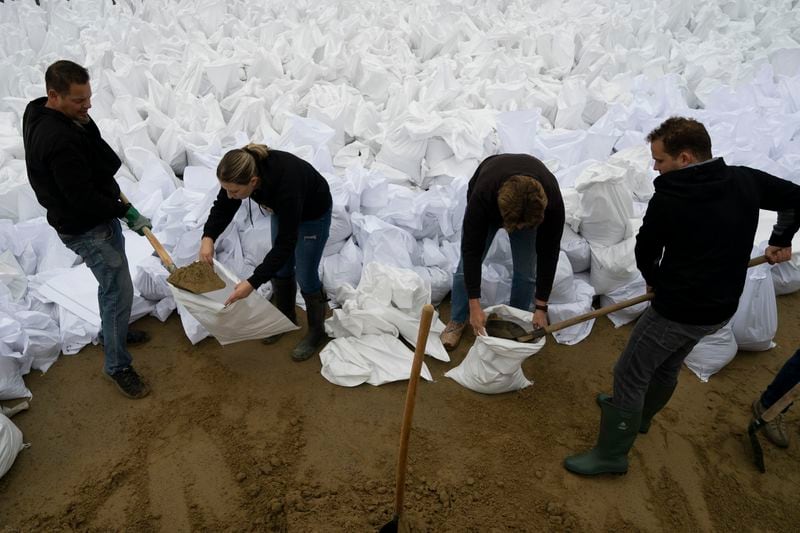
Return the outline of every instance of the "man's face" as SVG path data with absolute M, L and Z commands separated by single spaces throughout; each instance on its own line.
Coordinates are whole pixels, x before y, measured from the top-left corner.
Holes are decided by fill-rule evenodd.
M 651 142 L 651 154 L 654 161 L 653 168 L 661 174 L 675 170 L 679 170 L 695 162 L 695 158 L 687 152 L 681 152 L 676 156 L 672 156 L 665 151 L 663 143 L 659 138 Z
M 90 119 L 88 112 L 91 107 L 91 99 L 92 93 L 90 83 L 84 84 L 71 84 L 68 92 L 64 94 L 60 94 L 53 90 L 48 90 L 48 106 L 62 113 L 71 119 L 84 124 L 88 123 Z

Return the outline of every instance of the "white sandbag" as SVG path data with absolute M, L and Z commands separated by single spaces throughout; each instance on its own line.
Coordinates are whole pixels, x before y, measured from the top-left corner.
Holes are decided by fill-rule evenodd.
M 355 337 L 361 337 L 367 335 L 379 335 L 388 334 L 396 337 L 400 334 L 397 327 L 376 314 L 372 309 L 367 310 L 355 309 L 333 309 L 331 317 L 325 320 L 325 327 L 326 333 L 330 338 Z
M 32 368 L 45 373 L 57 359 L 61 351 L 61 338 L 58 324 L 47 314 L 35 311 L 19 311 L 15 313 L 15 317 L 23 327 L 28 340 L 22 354 L 32 358 Z
M 438 306 L 444 299 L 451 290 L 453 277 L 448 264 L 448 269 L 432 266 L 416 266 L 412 269 L 430 286 L 431 292 L 431 302 L 434 306 Z
M 24 447 L 22 433 L 10 419 L 3 414 L 0 414 L 0 479 L 6 474 L 13 464 L 18 454 Z
M 713 334 L 703 337 L 687 356 L 684 361 L 687 367 L 703 382 L 707 382 L 710 376 L 718 372 L 736 356 L 738 348 L 730 322 Z
M 361 337 L 345 337 L 333 339 L 319 353 L 322 364 L 321 374 L 330 382 L 341 386 L 352 387 L 365 383 L 377 386 L 385 383 L 402 380 L 409 378 L 414 354 L 398 339 L 390 335 L 365 335 Z M 420 374 L 422 378 L 432 382 L 432 376 L 424 362 Z
M 740 350 L 749 351 L 763 351 L 774 347 L 773 339 L 776 333 L 778 324 L 777 308 L 772 278 L 769 265 L 765 264 L 748 270 L 747 277 L 737 310 L 730 322 L 734 337 Z
M 521 343 L 506 339 L 486 336 L 478 336 L 461 364 L 448 371 L 445 375 L 468 389 L 485 394 L 496 394 L 518 390 L 528 387 L 532 384 L 525 376 L 521 368 L 523 361 L 530 356 L 538 352 L 545 344 L 546 339 L 542 338 L 533 343 Z
M 608 163 L 617 167 L 623 168 L 626 172 L 624 178 L 635 200 L 642 202 L 647 202 L 654 195 L 654 189 L 653 180 L 656 173 L 651 169 L 652 163 L 652 158 L 649 147 L 645 142 L 644 143 L 618 151 L 608 158 Z
M 560 246 L 561 250 L 566 253 L 572 268 L 573 273 L 579 273 L 589 270 L 591 262 L 591 255 L 590 246 L 587 240 L 580 235 L 573 231 L 569 225 L 565 225 L 562 235 Z
M 636 265 L 634 252 L 635 244 L 635 238 L 629 238 L 616 245 L 609 246 L 591 245 L 591 255 L 590 282 L 598 295 L 607 294 L 634 281 L 640 275 Z
M 17 353 L 8 355 L 0 355 L 0 400 L 7 400 L 32 397 L 32 393 L 28 389 L 25 384 L 22 375 L 29 371 L 31 358 L 23 356 L 22 354 Z
M 572 266 L 565 251 L 560 251 L 555 275 L 548 303 L 549 304 L 569 303 L 575 301 L 576 297 L 574 289 Z
M 646 290 L 646 284 L 643 277 L 640 274 L 635 280 L 600 296 L 600 302 L 603 307 L 619 303 L 645 294 Z M 607 314 L 616 329 L 638 318 L 647 308 L 651 303 L 647 301 Z
M 776 264 L 770 270 L 774 286 L 775 294 L 778 295 L 790 294 L 800 289 L 800 254 L 794 253 L 789 261 Z
M 258 293 L 254 293 L 225 307 L 224 302 L 240 279 L 229 270 L 215 260 L 214 265 L 216 272 L 226 284 L 225 288 L 200 295 L 191 293 L 173 286 L 169 286 L 177 303 L 182 306 L 190 314 L 223 346 L 228 344 L 245 340 L 260 339 L 281 333 L 300 329 L 290 321 L 267 300 Z
M 322 260 L 322 267 L 323 273 L 322 278 L 323 286 L 332 298 L 334 299 L 337 288 L 345 283 L 354 286 L 358 285 L 361 275 L 362 269 L 363 253 L 351 237 L 346 242 L 342 248 L 338 253 L 324 257 Z
M 133 279 L 133 284 L 136 291 L 144 298 L 155 301 L 159 301 L 165 298 L 172 298 L 172 294 L 169 288 L 167 280 L 169 273 L 159 258 L 151 256 L 143 259 L 136 265 L 136 273 Z
M 23 297 L 28 287 L 28 282 L 24 271 L 17 261 L 11 250 L 5 250 L 0 255 L 0 283 L 8 288 L 12 300 L 16 301 Z
M 548 304 L 548 319 L 551 325 L 592 311 L 593 298 L 595 294 L 594 289 L 589 283 L 580 277 L 573 277 L 573 281 L 575 296 L 575 301 L 570 303 Z M 593 327 L 595 319 L 591 319 L 554 332 L 553 337 L 559 344 L 574 345 L 588 337 Z
M 58 320 L 61 346 L 62 352 L 66 355 L 73 355 L 77 353 L 85 346 L 91 343 L 93 339 L 97 338 L 101 327 L 80 317 L 63 306 L 57 305 L 59 315 Z
M 580 194 L 580 233 L 591 245 L 610 246 L 615 245 L 633 235 L 630 219 L 634 217 L 631 193 L 625 180 L 626 170 L 606 163 L 597 163 L 589 166 L 577 178 L 575 188 Z

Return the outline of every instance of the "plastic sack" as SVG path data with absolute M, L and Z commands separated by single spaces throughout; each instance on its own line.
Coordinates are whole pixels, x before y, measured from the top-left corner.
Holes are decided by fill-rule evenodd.
M 8 400 L 22 398 L 31 398 L 32 394 L 25 384 L 22 375 L 26 373 L 30 370 L 30 357 L 26 358 L 20 354 L 13 354 L 6 356 L 0 356 L 0 400 Z
M 24 447 L 22 433 L 10 419 L 4 415 L 0 413 L 0 479 L 6 474 L 13 464 L 18 454 Z
M 773 265 L 771 272 L 774 286 L 775 294 L 780 295 L 789 294 L 800 289 L 800 254 L 793 254 L 789 261 Z
M 573 280 L 573 272 L 571 264 L 565 252 L 561 251 L 558 258 L 557 267 L 550 296 L 548 302 L 554 304 L 574 302 L 576 297 Z
M 573 281 L 575 296 L 575 302 L 548 305 L 548 320 L 553 324 L 590 312 L 592 308 L 592 301 L 595 294 L 594 289 L 586 280 L 574 276 Z M 553 337 L 559 344 L 574 345 L 588 337 L 596 320 L 591 319 L 554 332 Z
M 577 177 L 575 187 L 580 194 L 580 215 L 581 223 L 580 234 L 593 245 L 611 246 L 631 237 L 633 233 L 629 219 L 634 216 L 632 195 L 625 180 L 626 169 L 603 163 L 597 163 L 589 166 Z
M 607 294 L 634 281 L 640 274 L 636 266 L 634 251 L 635 245 L 635 238 L 631 238 L 612 246 L 591 245 L 591 257 L 590 282 L 598 295 Z
M 572 267 L 573 273 L 579 273 L 589 270 L 591 262 L 591 253 L 590 246 L 587 240 L 575 232 L 566 224 L 564 228 L 560 245 L 561 250 L 566 253 Z
M 616 289 L 608 292 L 600 297 L 600 302 L 603 307 L 619 303 L 645 294 L 646 290 L 646 285 L 643 278 L 640 274 L 634 281 Z M 647 301 L 607 314 L 616 329 L 638 318 L 647 308 L 651 303 Z
M 365 335 L 361 337 L 346 337 L 333 339 L 319 353 L 322 364 L 321 374 L 330 382 L 341 386 L 352 387 L 365 383 L 377 386 L 389 382 L 409 379 L 414 354 L 398 339 L 390 335 Z M 432 377 L 426 365 L 422 364 L 421 377 L 432 382 Z
M 762 265 L 749 269 L 747 277 L 737 310 L 730 322 L 734 337 L 740 350 L 749 351 L 762 351 L 770 349 L 775 346 L 772 340 L 777 332 L 778 320 L 775 293 L 769 265 Z
M 218 262 L 214 261 L 215 271 L 226 284 L 225 288 L 200 295 L 189 292 L 170 285 L 175 301 L 181 306 L 214 337 L 222 346 L 240 341 L 264 338 L 281 333 L 300 329 L 258 293 L 252 294 L 227 306 L 222 305 L 240 280 L 234 274 Z
M 478 336 L 461 364 L 448 371 L 445 375 L 468 389 L 485 394 L 496 394 L 520 390 L 533 384 L 525 376 L 521 368 L 523 361 L 530 356 L 538 352 L 545 345 L 545 339 L 543 338 L 534 343 L 522 343 L 511 340 L 485 336 Z
M 736 357 L 738 349 L 730 322 L 712 334 L 705 336 L 697 343 L 684 360 L 687 367 L 703 382 L 707 382 L 710 376 L 718 372 Z

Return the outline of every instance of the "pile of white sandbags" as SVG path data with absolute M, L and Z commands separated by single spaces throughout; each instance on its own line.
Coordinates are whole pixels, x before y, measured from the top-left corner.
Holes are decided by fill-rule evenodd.
M 480 3 L 456 10 L 447 2 L 344 2 L 294 5 L 271 1 L 255 5 L 244 0 L 204 0 L 201 10 L 190 0 L 101 3 L 77 0 L 70 2 L 6 3 L 0 11 L 0 278 L 0 311 L 17 318 L 23 310 L 43 314 L 16 320 L 13 333 L 29 340 L 58 337 L 63 353 L 74 353 L 96 336 L 99 325 L 86 287 L 73 281 L 88 277 L 40 217 L 44 214 L 26 180 L 20 121 L 28 100 L 44 95 L 43 70 L 56 59 L 70 58 L 88 67 L 92 75 L 93 117 L 124 163 L 117 177 L 125 194 L 153 221 L 155 232 L 180 266 L 196 259 L 203 225 L 217 191 L 214 168 L 226 150 L 259 141 L 307 159 L 329 180 L 334 200 L 333 225 L 320 270 L 330 296 L 345 283 L 356 286 L 365 265 L 375 262 L 412 271 L 429 285 L 434 304 L 446 297 L 458 261 L 467 182 L 481 159 L 498 152 L 531 153 L 547 163 L 563 187 L 569 227 L 561 243 L 572 271 L 572 280 L 561 257 L 559 287 L 549 315 L 553 322 L 587 311 L 596 293 L 605 304 L 636 295 L 643 287 L 632 256 L 633 238 L 652 189 L 653 174 L 644 137 L 670 114 L 692 115 L 708 125 L 717 155 L 797 180 L 800 97 L 800 48 L 791 5 L 781 0 L 752 3 L 718 1 L 679 8 L 650 0 L 644 2 L 601 0 L 589 10 L 578 0 L 552 5 Z M 218 242 L 216 258 L 241 279 L 248 276 L 270 248 L 271 225 L 267 215 L 246 201 Z M 139 237 L 125 233 L 135 257 L 131 264 L 137 294 L 134 317 L 150 313 L 163 320 L 176 306 L 159 265 Z M 502 231 L 483 268 L 483 304 L 508 300 L 511 263 Z M 556 335 L 558 342 L 577 343 L 590 332 L 591 322 Z M 207 334 L 184 312 L 184 327 L 194 343 Z M 639 308 L 611 317 L 618 325 L 635 318 Z M 42 339 L 37 349 L 48 355 L 55 348 Z M 800 285 L 789 280 L 778 289 L 789 291 Z M 259 293 L 269 296 L 269 283 Z

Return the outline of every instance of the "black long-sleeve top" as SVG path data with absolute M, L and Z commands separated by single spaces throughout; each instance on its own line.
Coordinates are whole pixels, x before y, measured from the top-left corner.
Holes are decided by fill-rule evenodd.
M 291 153 L 270 149 L 268 158 L 258 161 L 258 170 L 261 181 L 250 197 L 256 203 L 273 211 L 278 218 L 278 233 L 275 243 L 248 281 L 255 289 L 266 282 L 293 256 L 298 235 L 298 229 L 301 222 L 321 218 L 332 206 L 332 199 L 328 183 L 323 176 L 316 171 L 312 165 Z M 204 229 L 203 236 L 216 240 L 229 224 L 243 201 L 229 198 L 225 190 L 221 189 L 213 205 Z
M 466 210 L 464 218 L 461 248 L 465 283 L 469 299 L 480 298 L 481 272 L 482 255 L 489 232 L 502 226 L 502 218 L 498 204 L 499 189 L 511 175 L 525 175 L 533 177 L 542 185 L 548 201 L 543 220 L 536 230 L 536 256 L 537 268 L 535 298 L 546 302 L 550 295 L 558 261 L 561 237 L 565 220 L 564 205 L 559 186 L 555 177 L 539 159 L 525 154 L 501 154 L 488 157 L 478 166 L 468 185 Z
M 637 265 L 647 284 L 655 289 L 654 309 L 667 318 L 681 323 L 703 325 L 716 324 L 728 319 L 735 313 L 743 289 L 759 216 L 759 209 L 779 211 L 779 217 L 769 241 L 770 245 L 787 247 L 800 226 L 800 186 L 752 168 L 728 165 L 720 158 L 697 165 L 665 173 L 654 180 L 655 192 L 650 201 L 637 237 L 635 250 Z
M 121 165 L 120 159 L 102 138 L 94 121 L 79 125 L 59 111 L 45 107 L 48 98 L 42 97 L 28 103 L 23 116 L 23 137 L 27 174 L 38 201 L 47 211 L 47 220 L 59 233 L 73 235 L 82 233 L 113 218 L 123 217 L 128 208 L 120 201 L 120 190 L 114 176 Z

